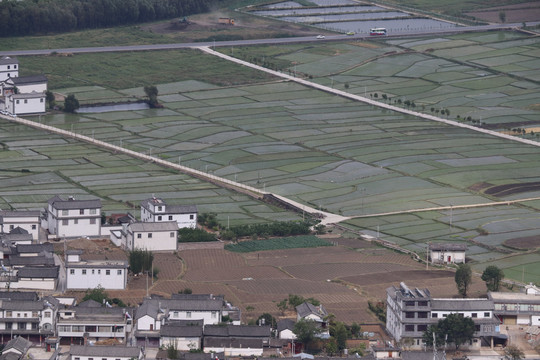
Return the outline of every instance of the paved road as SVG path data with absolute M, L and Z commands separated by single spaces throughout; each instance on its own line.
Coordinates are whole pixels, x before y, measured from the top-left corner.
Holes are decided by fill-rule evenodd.
M 253 45 L 272 44 L 282 44 L 329 41 L 339 41 L 355 39 L 362 40 L 371 37 L 365 34 L 347 35 L 339 34 L 326 36 L 325 39 L 317 39 L 313 36 L 245 40 L 184 43 L 162 44 L 137 45 L 119 46 L 91 47 L 26 50 L 16 50 L 0 51 L 0 56 L 48 55 L 52 52 L 63 53 L 94 53 L 117 52 L 146 51 L 167 50 L 206 47 L 233 47 Z M 391 34 L 392 37 L 409 36 L 415 36 L 438 35 L 473 31 L 478 32 L 500 29 L 511 29 L 523 27 L 521 23 L 515 23 L 511 24 L 496 24 L 480 26 L 466 26 L 447 29 L 428 29 L 421 31 L 411 31 L 395 32 Z M 540 23 L 540 22 L 531 22 L 526 25 L 532 26 Z

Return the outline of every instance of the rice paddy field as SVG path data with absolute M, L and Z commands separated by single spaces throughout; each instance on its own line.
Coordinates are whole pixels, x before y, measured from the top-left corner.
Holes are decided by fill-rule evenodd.
M 537 248 L 521 252 L 504 248 L 506 239 L 540 236 L 540 200 L 518 204 L 438 211 L 419 211 L 428 207 L 468 205 L 540 197 L 540 148 L 363 104 L 289 82 L 266 78 L 257 83 L 219 86 L 194 74 L 192 80 L 175 80 L 158 84 L 159 100 L 164 108 L 74 115 L 53 114 L 34 119 L 83 134 L 288 197 L 311 206 L 354 218 L 348 225 L 422 254 L 428 242 L 464 242 L 470 247 L 467 254 L 479 272 L 489 263 L 500 263 L 510 278 L 540 281 L 537 271 L 540 259 Z M 540 93 L 537 80 L 527 75 L 539 70 L 539 40 L 514 33 L 484 33 L 429 39 L 408 39 L 366 43 L 352 42 L 235 49 L 235 56 L 272 57 L 291 64 L 290 69 L 317 82 L 383 101 L 382 93 L 394 103 L 414 100 L 417 109 L 449 109 L 451 118 L 471 116 L 486 127 L 527 126 L 539 120 Z M 106 212 L 127 211 L 130 205 L 153 194 L 179 204 L 197 204 L 200 211 L 217 211 L 222 222 L 241 223 L 295 219 L 299 216 L 150 164 L 1 121 L 0 208 L 12 207 L 17 209 L 43 207 L 47 199 L 58 193 L 104 198 Z M 85 102 L 103 98 L 104 92 L 112 100 L 144 96 L 143 86 L 123 89 L 81 84 L 75 87 L 53 89 L 62 94 L 72 93 Z M 414 210 L 407 214 L 364 216 L 389 212 Z M 210 55 L 199 54 L 201 63 Z

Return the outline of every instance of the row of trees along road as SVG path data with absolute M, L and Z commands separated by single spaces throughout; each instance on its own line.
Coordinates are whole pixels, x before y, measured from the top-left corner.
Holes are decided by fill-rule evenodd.
M 92 28 L 97 28 L 140 23 L 186 16 L 209 11 L 210 7 L 222 0 L 73 0 L 69 1 L 61 0 L 45 0 L 23 1 L 5 0 L 0 2 L 0 36 L 5 37 L 10 36 L 40 34 L 71 31 Z

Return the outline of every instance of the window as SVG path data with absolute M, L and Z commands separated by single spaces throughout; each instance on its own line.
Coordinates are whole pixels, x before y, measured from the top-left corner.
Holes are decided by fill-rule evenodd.
M 10 230 L 13 230 L 14 229 L 14 225 L 10 225 Z
M 27 318 L 28 317 L 26 312 L 25 314 L 24 312 L 24 317 Z
M 94 358 L 88 358 L 88 360 L 94 360 Z
M 415 318 L 415 313 L 413 312 L 406 312 L 405 317 L 408 318 Z
M 62 221 L 62 225 L 68 225 L 69 224 L 69 220 L 65 219 L 63 220 Z
M 28 100 L 26 98 L 24 101 L 24 104 L 27 104 L 28 102 Z
M 82 269 L 82 275 L 86 275 L 87 274 L 87 270 L 86 269 Z
M 158 211 L 162 211 L 162 206 L 158 206 Z
M 95 269 L 92 269 L 92 274 L 95 274 Z
M 21 314 L 19 313 L 17 313 L 17 318 L 20 318 L 21 316 Z
M 13 316 L 12 313 L 12 311 L 6 311 L 6 317 L 8 317 L 8 318 Z
M 75 357 L 74 360 L 80 360 L 80 357 Z
M 158 216 L 157 219 L 159 221 L 163 220 L 162 219 L 162 216 Z
M 69 214 L 69 210 L 62 210 L 62 215 L 68 215 Z
M 418 301 L 418 306 L 428 306 L 428 302 L 426 301 Z
M 84 215 L 84 209 L 80 209 L 79 212 L 80 215 Z
M 75 225 L 78 224 L 78 219 L 74 219 L 74 223 Z
M 152 238 L 152 233 L 148 233 L 148 238 Z
M 17 328 L 22 330 L 26 330 L 26 323 L 24 322 L 18 322 L 17 324 Z
M 442 314 L 442 315 L 445 319 L 448 315 L 449 314 Z
M 44 101 L 44 99 L 42 98 L 40 98 L 40 103 L 43 103 Z
M 415 302 L 413 301 L 405 301 L 405 306 L 415 306 Z
M 418 312 L 417 317 L 420 318 L 428 318 L 428 313 L 426 312 Z
M 142 238 L 142 234 L 140 233 L 138 233 L 137 236 L 138 239 Z
M 477 313 L 472 313 L 471 317 L 473 318 L 477 318 L 478 317 Z
M 214 319 L 217 317 L 217 312 L 216 311 L 212 311 L 211 314 L 211 318 Z
M 75 270 L 74 269 L 70 269 L 70 275 L 74 275 L 75 274 Z
M 173 238 L 175 237 L 175 233 L 174 232 L 170 232 L 170 237 Z
M 7 65 L 7 69 L 10 69 L 10 65 Z
M 14 65 L 14 69 L 18 68 L 17 67 L 17 65 Z
M 405 331 L 409 332 L 413 332 L 414 330 L 414 325 L 405 325 Z
M 194 219 L 194 215 L 192 213 L 190 216 L 190 220 L 193 220 Z
M 122 270 L 120 269 L 121 270 L 117 270 L 117 275 L 122 275 Z
M 171 215 L 169 215 L 168 218 L 168 220 L 173 220 L 173 216 Z
M 50 318 L 51 316 L 51 312 L 47 311 L 45 312 L 44 313 L 44 317 L 46 318 Z
M 31 323 L 31 330 L 37 330 L 38 328 L 38 323 Z
M 7 322 L 5 323 L 6 329 L 10 330 L 8 329 L 12 329 L 12 324 L 11 322 Z
M 90 220 L 90 224 L 93 224 L 91 225 L 96 224 L 96 220 L 97 219 L 93 218 L 91 219 Z
M 187 311 L 189 312 L 186 312 L 186 318 L 191 318 L 191 312 Z
M 438 318 L 438 313 L 432 313 L 432 318 Z
M 417 331 L 421 331 L 423 332 L 427 330 L 427 325 L 423 324 L 419 325 L 417 325 Z
M 89 212 L 91 215 L 95 215 L 97 212 L 97 210 L 95 209 L 90 209 Z
M 101 268 L 100 270 L 99 268 L 97 273 L 100 274 L 101 274 Z
M 490 312 L 484 312 L 484 316 L 485 318 L 489 318 L 490 316 Z
M 475 331 L 478 332 L 482 329 L 481 328 L 480 325 L 475 325 Z
M 108 275 L 110 275 L 110 270 L 107 269 L 105 274 Z
M 32 230 L 36 230 L 37 228 L 37 226 L 35 225 L 33 225 L 31 226 Z
M 32 313 L 32 317 L 37 318 L 39 315 L 37 311 L 33 311 Z
M 179 314 L 178 311 L 174 311 L 173 316 L 174 317 L 176 317 L 177 318 Z
M 18 100 L 16 100 L 16 104 L 19 104 L 21 102 Z M 9 77 L 9 74 L 8 75 Z

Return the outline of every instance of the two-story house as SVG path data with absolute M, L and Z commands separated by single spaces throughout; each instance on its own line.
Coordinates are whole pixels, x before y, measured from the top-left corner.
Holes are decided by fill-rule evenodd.
M 10 293 L 2 292 L 0 296 L 0 340 L 3 344 L 16 336 L 23 336 L 31 341 L 38 343 L 46 337 L 54 334 L 56 314 L 57 313 L 58 303 L 54 298 L 48 297 L 38 300 L 36 293 Z
M 502 324 L 507 325 L 540 326 L 540 298 L 537 294 L 496 292 L 488 292 L 488 297 L 494 304 L 494 312 L 500 320 Z
M 82 250 L 68 250 L 66 253 L 66 261 L 65 265 L 66 273 L 66 289 L 80 290 L 93 289 L 99 286 L 105 289 L 125 289 L 127 285 L 128 271 L 128 262 L 123 260 L 81 260 Z
M 141 221 L 146 222 L 155 222 L 176 221 L 178 225 L 178 228 L 196 228 L 197 222 L 197 207 L 194 205 L 174 205 L 166 204 L 164 200 L 153 196 L 154 197 L 141 201 Z
M 177 251 L 178 235 L 178 225 L 176 221 L 168 221 L 166 222 L 137 222 L 131 223 L 127 226 L 126 247 L 128 250 L 139 249 L 145 249 L 151 251 Z
M 61 238 L 68 237 L 68 238 L 90 236 L 100 236 L 101 232 L 101 199 L 76 200 L 74 197 L 69 197 L 67 200 L 63 199 L 58 195 L 48 200 L 48 227 L 49 233 Z
M 0 210 L 0 233 L 9 233 L 18 228 L 24 229 L 31 235 L 33 240 L 36 241 L 39 239 L 40 217 L 41 214 L 40 211 L 14 211 Z
M 412 340 L 412 348 L 420 349 L 423 345 L 423 334 L 429 326 L 437 324 L 439 320 L 444 318 L 451 314 L 459 314 L 472 319 L 475 324 L 476 330 L 473 341 L 469 346 L 476 348 L 483 346 L 493 346 L 493 339 L 498 336 L 498 325 L 499 321 L 494 315 L 494 303 L 488 299 L 453 299 L 433 298 L 427 288 L 423 290 L 416 288 L 412 291 L 403 281 L 398 288 L 393 286 L 387 289 L 387 315 L 386 326 L 387 330 L 394 338 L 398 342 L 405 338 Z
M 57 324 L 57 332 L 61 344 L 99 344 L 101 340 L 111 341 L 115 341 L 120 344 L 126 344 L 126 339 L 131 330 L 132 309 L 128 308 L 110 307 L 105 304 L 100 304 L 92 300 L 88 300 L 76 306 L 67 306 L 59 310 Z

